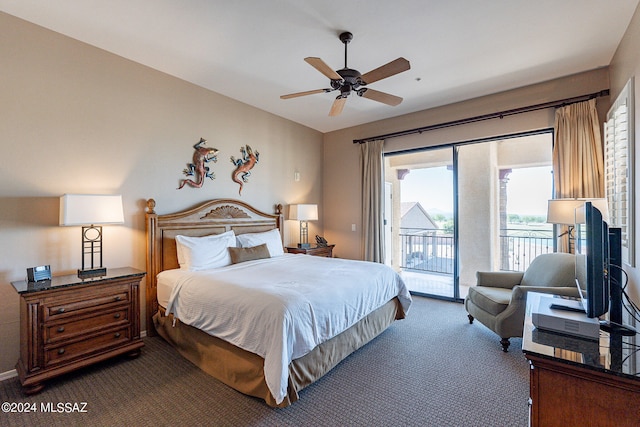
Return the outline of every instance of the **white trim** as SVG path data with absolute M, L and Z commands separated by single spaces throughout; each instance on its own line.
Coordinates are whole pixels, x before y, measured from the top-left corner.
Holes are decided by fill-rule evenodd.
M 634 182 L 635 178 L 634 167 L 634 82 L 632 77 L 627 83 L 607 113 L 607 120 L 604 125 L 604 142 L 605 190 L 609 208 L 609 226 L 622 228 L 622 254 L 623 262 L 635 267 L 635 199 Z
M 4 381 L 18 376 L 17 371 L 18 370 L 14 369 L 6 372 L 0 373 L 0 381 Z

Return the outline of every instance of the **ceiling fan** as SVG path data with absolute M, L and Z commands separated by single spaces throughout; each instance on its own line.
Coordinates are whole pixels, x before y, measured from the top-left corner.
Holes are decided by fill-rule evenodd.
M 345 47 L 345 64 L 344 68 L 334 71 L 320 58 L 307 56 L 304 60 L 330 79 L 330 88 L 319 89 L 289 94 L 280 96 L 281 99 L 287 99 L 319 93 L 326 93 L 339 90 L 341 94 L 336 97 L 328 116 L 336 116 L 341 113 L 348 97 L 352 91 L 359 96 L 392 106 L 400 104 L 403 99 L 397 96 L 368 88 L 367 85 L 410 69 L 409 61 L 401 57 L 364 74 L 347 66 L 347 45 L 354 38 L 351 32 L 343 32 L 338 36 Z

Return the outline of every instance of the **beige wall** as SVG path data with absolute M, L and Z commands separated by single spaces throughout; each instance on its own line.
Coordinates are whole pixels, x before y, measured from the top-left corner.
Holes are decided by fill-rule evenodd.
M 498 165 L 500 169 L 511 168 L 546 166 L 552 166 L 552 136 L 547 132 L 542 134 L 532 135 L 519 138 L 502 140 L 498 142 Z
M 9 282 L 24 279 L 26 267 L 50 263 L 54 274 L 73 273 L 80 265 L 80 228 L 58 226 L 58 197 L 64 193 L 118 193 L 124 196 L 125 225 L 104 227 L 104 263 L 107 267 L 130 266 L 145 270 L 144 200 L 155 197 L 158 213 L 169 213 L 212 198 L 237 198 L 271 213 L 275 204 L 305 202 L 322 204 L 322 135 L 318 132 L 63 36 L 0 13 L 0 101 L 0 315 L 0 374 L 12 370 L 18 358 L 19 299 Z M 215 180 L 206 180 L 202 188 L 177 190 L 182 171 L 191 160 L 194 145 L 201 136 L 220 151 L 217 163 L 209 163 L 216 176 Z M 230 177 L 234 167 L 228 157 L 240 155 L 240 147 L 247 143 L 260 152 L 260 159 L 241 197 Z M 297 223 L 286 220 L 285 243 L 297 242 Z M 311 235 L 320 234 L 322 229 L 322 219 L 309 225 Z M 294 171 L 300 171 L 300 181 L 294 181 Z
M 494 263 L 493 255 L 500 252 L 496 250 L 498 242 L 498 195 L 496 186 L 498 173 L 497 162 L 497 144 L 489 143 L 465 145 L 461 148 L 458 160 L 458 185 L 465 197 L 460 199 L 458 206 L 459 226 L 458 249 L 460 264 L 460 286 L 472 286 L 475 282 L 475 275 L 477 271 L 484 271 L 491 270 Z M 488 224 L 480 228 L 478 224 Z
M 635 115 L 633 119 L 635 150 L 635 178 L 634 182 L 635 188 L 635 230 L 634 234 L 635 242 L 636 268 L 625 268 L 630 276 L 630 293 L 636 302 L 640 300 L 640 234 L 638 229 L 640 225 L 640 208 L 637 197 L 640 192 L 640 150 L 637 145 L 640 141 L 640 25 L 640 7 L 635 13 L 627 30 L 610 64 L 611 99 L 613 103 L 629 79 L 634 79 L 635 87 Z

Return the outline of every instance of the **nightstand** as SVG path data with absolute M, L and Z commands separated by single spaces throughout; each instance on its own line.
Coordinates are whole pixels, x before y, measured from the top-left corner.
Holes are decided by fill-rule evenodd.
M 335 246 L 336 245 L 332 244 L 327 246 L 315 246 L 310 248 L 286 247 L 287 253 L 300 254 L 306 254 L 316 256 L 329 257 L 333 257 L 332 251 Z
M 15 366 L 25 394 L 37 393 L 43 389 L 45 381 L 66 373 L 115 356 L 127 353 L 132 357 L 139 355 L 143 343 L 140 336 L 140 302 L 139 285 L 146 272 L 127 267 L 109 269 L 106 276 L 81 280 L 76 275 L 60 276 L 38 282 L 15 281 L 12 285 L 20 295 L 20 358 Z

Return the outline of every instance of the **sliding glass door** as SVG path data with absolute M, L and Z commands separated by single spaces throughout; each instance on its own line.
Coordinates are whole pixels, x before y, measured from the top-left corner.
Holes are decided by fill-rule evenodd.
M 387 246 L 387 252 L 391 252 L 391 265 L 400 271 L 411 292 L 443 298 L 451 299 L 456 297 L 454 282 L 455 253 L 454 224 L 454 185 L 453 152 L 450 147 L 440 149 L 424 150 L 388 157 L 386 168 L 386 188 L 391 190 L 393 195 L 387 200 L 391 200 L 392 210 L 386 218 L 395 218 L 391 225 L 392 243 Z
M 456 300 L 464 299 L 470 286 L 475 284 L 477 271 L 511 270 L 524 271 L 532 259 L 539 254 L 553 250 L 552 227 L 545 222 L 547 201 L 552 194 L 551 158 L 552 133 L 547 132 L 480 142 L 453 145 L 441 148 L 420 150 L 385 156 L 385 172 L 387 199 L 387 226 L 389 238 L 387 244 L 388 263 L 401 272 L 412 293 Z
M 457 207 L 458 243 L 459 251 L 457 260 L 459 267 L 458 286 L 461 299 L 466 296 L 468 288 L 476 283 L 476 271 L 524 271 L 535 257 L 543 253 L 553 252 L 553 238 L 552 225 L 546 223 L 547 202 L 553 196 L 552 159 L 552 132 L 542 133 L 456 146 L 457 186 L 458 190 Z

